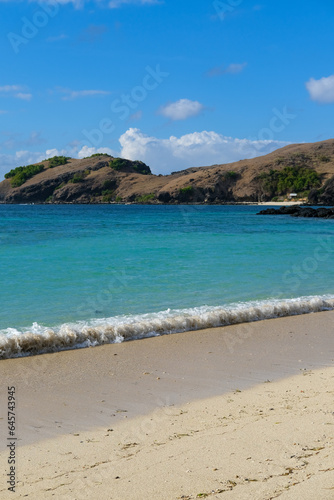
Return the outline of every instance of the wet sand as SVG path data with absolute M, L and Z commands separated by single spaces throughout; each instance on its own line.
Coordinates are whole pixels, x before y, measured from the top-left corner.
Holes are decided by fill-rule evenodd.
M 19 497 L 85 499 L 96 495 L 103 499 L 158 499 L 194 498 L 201 493 L 216 498 L 271 498 L 283 487 L 283 498 L 333 498 L 333 489 L 318 492 L 320 483 L 333 488 L 333 375 L 334 345 L 333 311 L 325 312 L 185 333 L 79 350 L 0 361 L 2 418 L 1 433 L 1 470 L 7 471 L 6 427 L 6 410 L 7 386 L 15 386 L 17 399 L 16 417 L 17 421 L 18 484 L 15 495 Z M 1 498 L 14 498 L 3 485 L 0 489 Z M 309 496 L 307 485 L 314 484 L 313 496 Z M 302 466 L 303 460 L 312 464 Z

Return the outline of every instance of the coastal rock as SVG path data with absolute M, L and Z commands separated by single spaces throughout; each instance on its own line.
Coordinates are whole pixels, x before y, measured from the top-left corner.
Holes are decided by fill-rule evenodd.
M 317 209 L 311 207 L 289 206 L 284 207 L 284 206 L 277 209 L 272 208 L 260 211 L 257 215 L 290 215 L 294 217 L 322 218 L 330 219 L 334 219 L 334 208 L 329 208 L 321 207 Z

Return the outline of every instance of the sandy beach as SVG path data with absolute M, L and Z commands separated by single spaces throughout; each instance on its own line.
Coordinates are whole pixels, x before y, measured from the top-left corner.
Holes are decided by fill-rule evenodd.
M 257 203 L 257 205 L 262 206 L 286 206 L 301 205 L 305 204 L 305 201 L 301 201 L 298 200 L 294 201 L 289 201 L 275 202 L 269 201 L 271 202 L 261 202 Z
M 1 361 L 1 449 L 0 460 L 3 479 L 0 490 L 1 498 L 24 498 L 40 499 L 57 498 L 78 500 L 94 498 L 122 500 L 215 498 L 220 499 L 331 499 L 334 495 L 333 411 L 334 371 L 333 311 L 324 312 L 166 336 L 93 348 Z M 8 386 L 16 387 L 17 481 L 15 493 L 7 490 L 6 475 L 8 471 L 7 391 Z

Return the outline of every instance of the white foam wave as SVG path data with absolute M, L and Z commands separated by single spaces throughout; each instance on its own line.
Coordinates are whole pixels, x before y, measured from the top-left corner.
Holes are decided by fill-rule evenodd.
M 20 331 L 14 328 L 9 328 L 0 331 L 0 358 L 10 358 L 99 345 L 110 343 L 115 343 L 147 337 L 235 324 L 246 323 L 261 320 L 317 312 L 334 309 L 334 295 L 303 297 L 294 299 L 261 301 L 232 304 L 224 307 L 204 306 L 190 309 L 176 310 L 168 310 L 157 313 L 97 319 L 86 322 L 68 323 L 55 327 L 50 328 L 34 323 L 31 328 L 27 328 Z

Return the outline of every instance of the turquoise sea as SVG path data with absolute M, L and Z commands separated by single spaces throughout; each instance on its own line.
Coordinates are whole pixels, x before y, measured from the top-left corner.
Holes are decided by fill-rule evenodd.
M 258 206 L 195 206 L 89 205 L 0 205 L 0 357 L 11 357 L 132 339 L 181 331 L 334 308 L 334 220 L 296 218 L 288 216 L 258 216 Z

